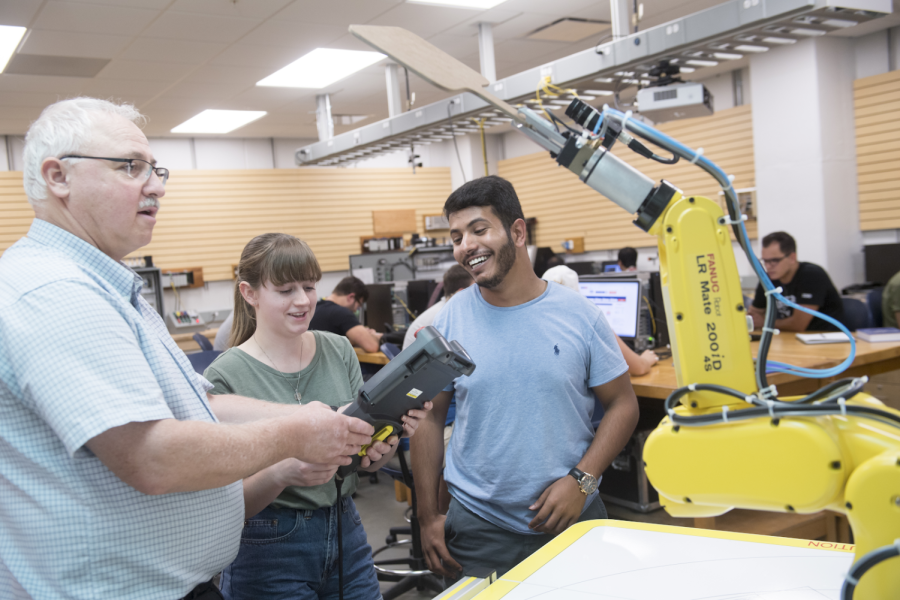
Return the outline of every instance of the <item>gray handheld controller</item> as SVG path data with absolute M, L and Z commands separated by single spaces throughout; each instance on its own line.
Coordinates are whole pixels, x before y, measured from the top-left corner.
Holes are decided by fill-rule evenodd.
M 456 378 L 474 372 L 475 365 L 463 347 L 456 341 L 448 342 L 434 327 L 428 326 L 418 332 L 415 342 L 395 357 L 364 384 L 353 404 L 345 411 L 345 415 L 359 418 L 373 425 L 375 429 L 374 441 L 382 441 L 395 434 L 401 436 L 403 432 L 401 418 L 411 409 L 421 408 L 425 402 L 431 400 Z M 353 464 L 339 467 L 338 474 L 342 478 L 356 470 L 365 452 L 365 446 L 360 454 L 352 456 Z

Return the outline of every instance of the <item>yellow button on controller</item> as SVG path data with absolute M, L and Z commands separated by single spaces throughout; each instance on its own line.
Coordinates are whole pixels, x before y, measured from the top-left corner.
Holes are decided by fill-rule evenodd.
M 387 439 L 394 431 L 394 427 L 390 425 L 386 425 L 373 436 L 373 443 L 379 441 L 383 441 Z M 361 450 L 358 454 L 358 456 L 364 456 L 367 450 L 372 444 L 368 444 L 363 446 Z

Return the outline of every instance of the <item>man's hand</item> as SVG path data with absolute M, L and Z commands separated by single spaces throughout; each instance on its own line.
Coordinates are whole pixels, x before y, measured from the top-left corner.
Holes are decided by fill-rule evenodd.
M 393 435 L 384 441 L 377 441 L 367 448 L 366 453 L 362 458 L 359 467 L 360 470 L 376 471 L 394 455 L 397 446 L 399 442 L 399 436 Z
M 643 362 L 648 370 L 659 361 L 659 356 L 652 350 L 647 349 L 640 356 L 641 361 Z
M 428 411 L 432 410 L 434 404 L 430 401 L 428 401 L 423 404 L 423 409 L 410 409 L 402 418 L 402 423 L 404 431 L 403 437 L 411 438 L 415 433 L 421 420 L 426 418 Z
M 329 407 L 319 402 L 312 402 L 301 407 L 290 417 L 297 425 L 298 450 L 295 458 L 311 463 L 331 465 L 347 465 L 351 463 L 350 455 L 359 453 L 363 445 L 370 443 L 374 430 L 371 425 L 359 419 L 336 413 Z
M 323 484 L 329 482 L 337 470 L 337 465 L 328 465 L 308 463 L 292 458 L 288 458 L 271 467 L 276 470 L 276 477 L 281 487 L 293 486 L 310 487 Z
M 574 477 L 567 475 L 555 482 L 543 492 L 539 498 L 529 509 L 539 512 L 529 524 L 529 528 L 535 531 L 555 535 L 559 534 L 577 521 L 584 507 L 585 497 Z
M 420 529 L 423 551 L 428 567 L 433 573 L 443 576 L 452 578 L 461 574 L 462 568 L 451 556 L 446 546 L 444 528 L 446 516 L 439 514 L 429 520 L 420 520 Z

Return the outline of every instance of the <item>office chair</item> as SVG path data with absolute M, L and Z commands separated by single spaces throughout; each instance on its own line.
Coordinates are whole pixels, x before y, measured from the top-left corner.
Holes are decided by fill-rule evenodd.
M 851 331 L 872 326 L 871 317 L 869 310 L 865 303 L 857 299 L 842 297 L 844 315 L 843 322 Z
M 221 353 L 221 351 L 215 351 L 210 340 L 200 333 L 195 333 L 192 337 L 197 342 L 202 351 L 186 355 L 196 372 L 202 375 L 206 369 Z
M 883 288 L 876 288 L 869 291 L 866 297 L 866 301 L 872 321 L 873 327 L 883 327 L 882 300 Z
M 205 336 L 201 333 L 198 332 L 193 334 L 192 338 L 199 346 L 201 351 L 213 351 L 213 345 L 211 341 Z
M 414 482 L 402 448 L 398 448 L 397 456 L 401 467 L 400 471 L 383 467 L 381 470 L 407 485 L 411 492 L 411 511 L 408 527 L 391 528 L 385 541 L 386 545 L 373 552 L 374 565 L 379 581 L 395 582 L 397 583 L 383 594 L 383 600 L 392 600 L 414 588 L 421 591 L 426 589 L 436 593 L 442 592 L 444 588 L 441 582 L 427 567 L 422 548 L 420 530 L 417 515 L 417 503 Z M 377 555 L 389 549 L 407 545 L 411 546 L 408 557 L 389 559 L 376 559 Z M 410 539 L 398 539 L 398 535 L 410 535 Z M 401 565 L 405 565 L 408 569 L 397 569 Z

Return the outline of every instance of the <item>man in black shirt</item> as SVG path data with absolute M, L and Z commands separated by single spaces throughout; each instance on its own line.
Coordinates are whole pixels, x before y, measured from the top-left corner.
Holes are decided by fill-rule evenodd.
M 764 237 L 761 261 L 774 285 L 783 289 L 782 294 L 785 298 L 801 306 L 815 310 L 843 322 L 843 304 L 840 296 L 825 270 L 813 263 L 799 262 L 796 255 L 796 243 L 793 237 L 784 232 L 774 232 Z M 836 327 L 822 319 L 789 307 L 777 301 L 775 306 L 776 314 L 775 328 L 785 331 L 837 331 Z M 763 287 L 760 283 L 749 311 L 756 329 L 762 328 L 765 315 L 766 299 Z
M 377 352 L 380 347 L 381 334 L 360 324 L 354 313 L 368 300 L 368 290 L 363 282 L 358 278 L 351 276 L 342 279 L 334 289 L 331 295 L 318 301 L 309 328 L 315 330 L 328 331 L 338 335 L 344 335 L 349 339 L 352 345 L 360 348 L 367 352 Z

